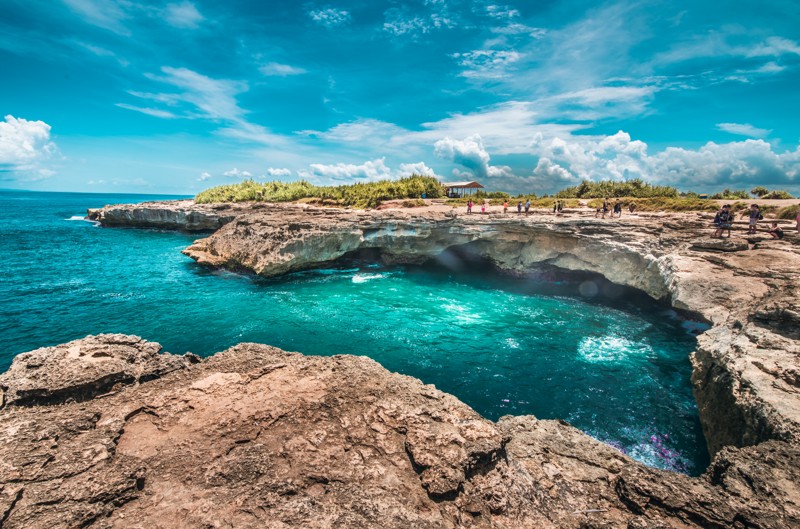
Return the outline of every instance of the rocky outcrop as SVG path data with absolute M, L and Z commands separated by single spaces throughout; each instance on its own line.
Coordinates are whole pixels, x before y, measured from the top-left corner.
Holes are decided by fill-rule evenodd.
M 242 344 L 197 363 L 158 353 L 165 365 L 180 366 L 171 372 L 93 398 L 11 405 L 0 410 L 0 523 L 3 528 L 121 527 L 279 527 L 440 528 L 444 527 L 509 528 L 788 528 L 800 525 L 800 456 L 796 444 L 774 441 L 743 449 L 722 449 L 705 475 L 695 478 L 648 468 L 562 422 L 508 416 L 493 424 L 459 401 L 410 377 L 390 373 L 370 359 L 350 356 L 308 357 L 257 344 Z M 59 346 L 68 350 L 108 352 L 111 358 L 128 358 L 134 372 L 148 372 L 160 346 L 133 337 L 97 336 Z M 31 385 L 42 387 L 57 379 L 62 388 L 81 372 L 70 367 L 75 358 L 59 353 L 29 376 Z M 11 368 L 15 373 L 29 365 L 30 356 L 21 355 Z
M 327 265 L 338 259 L 368 252 L 387 263 L 418 263 L 434 258 L 458 271 L 473 258 L 489 259 L 504 270 L 524 272 L 541 265 L 600 273 L 613 282 L 634 287 L 711 323 L 692 357 L 694 390 L 713 463 L 703 477 L 693 478 L 646 468 L 563 423 L 510 416 L 495 424 L 482 419 L 454 399 L 400 375 L 390 375 L 368 360 L 348 357 L 307 358 L 256 345 L 242 345 L 194 366 L 184 360 L 180 368 L 146 384 L 135 378 L 98 401 L 93 390 L 78 398 L 31 400 L 24 405 L 7 405 L 0 413 L 0 429 L 7 437 L 0 447 L 35 446 L 36 450 L 10 456 L 9 468 L 35 477 L 7 479 L 0 490 L 0 525 L 193 526 L 232 526 L 531 527 L 798 527 L 798 455 L 800 435 L 800 249 L 795 233 L 779 241 L 734 232 L 732 240 L 709 239 L 710 221 L 701 214 L 657 215 L 604 219 L 580 216 L 457 215 L 449 211 L 352 211 L 295 205 L 223 206 L 223 210 L 181 202 L 156 207 L 177 213 L 152 213 L 150 205 L 106 208 L 97 217 L 103 224 L 185 229 L 197 225 L 222 225 L 213 235 L 197 241 L 183 252 L 202 264 L 271 276 Z M 57 439 L 75 439 L 75 446 L 32 431 L 52 418 Z M 84 488 L 60 495 L 44 475 Z M 224 220 L 189 223 L 190 215 L 215 215 L 224 210 Z M 9 403 L 20 394 L 6 381 Z M 69 505 L 57 519 L 53 505 Z M 152 512 L 166 513 L 155 522 Z
M 103 208 L 87 210 L 87 219 L 99 222 L 104 226 L 115 227 L 149 228 L 179 230 L 191 232 L 216 230 L 229 222 L 244 211 L 253 211 L 251 206 L 221 204 L 213 205 L 195 204 L 193 200 L 182 200 L 178 201 L 160 201 L 148 202 L 132 205 L 123 204 L 107 206 Z
M 181 357 L 159 354 L 162 348 L 157 344 L 126 335 L 101 335 L 52 347 L 46 347 L 18 355 L 9 370 L 0 376 L 0 389 L 3 397 L 0 401 L 0 407 L 7 405 L 20 406 L 42 404 L 52 404 L 90 399 L 124 385 L 138 383 L 160 377 L 167 373 L 186 367 L 187 363 L 198 362 L 199 358 L 190 354 Z

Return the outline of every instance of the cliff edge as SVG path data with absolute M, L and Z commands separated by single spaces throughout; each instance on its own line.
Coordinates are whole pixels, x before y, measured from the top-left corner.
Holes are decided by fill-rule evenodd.
M 241 344 L 202 361 L 160 353 L 160 346 L 131 336 L 100 335 L 19 356 L 0 382 L 6 395 L 21 395 L 25 388 L 38 387 L 37 399 L 8 398 L 0 414 L 0 523 L 4 528 L 238 527 L 524 528 L 575 527 L 591 528 L 736 527 L 791 528 L 800 525 L 800 455 L 795 444 L 773 440 L 745 449 L 727 448 L 719 452 L 705 475 L 695 478 L 648 468 L 559 421 L 540 421 L 533 417 L 506 417 L 496 423 L 486 420 L 458 400 L 412 378 L 388 372 L 371 359 L 351 356 L 309 357 L 257 344 Z M 148 375 L 126 379 L 101 392 L 86 393 L 87 384 L 100 387 L 109 374 L 126 371 Z M 21 380 L 19 370 L 31 370 Z

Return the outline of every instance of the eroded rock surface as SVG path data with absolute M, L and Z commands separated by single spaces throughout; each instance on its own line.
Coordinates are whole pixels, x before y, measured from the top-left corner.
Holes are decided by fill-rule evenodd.
M 121 385 L 137 383 L 159 377 L 200 359 L 192 355 L 178 356 L 160 354 L 161 348 L 159 344 L 145 341 L 137 337 L 110 334 L 92 337 L 52 347 L 46 347 L 18 355 L 7 372 L 0 376 L 0 389 L 3 393 L 2 405 L 32 405 L 45 403 L 50 404 L 90 399 Z
M 459 401 L 410 377 L 390 373 L 370 359 L 350 356 L 308 357 L 257 344 L 241 344 L 193 365 L 173 356 L 172 361 L 183 368 L 94 399 L 51 404 L 8 406 L 0 411 L 0 523 L 4 528 L 121 527 L 345 527 L 418 528 L 467 527 L 527 528 L 797 527 L 800 459 L 796 445 L 775 440 L 749 448 L 721 450 L 706 475 L 696 478 L 650 469 L 560 421 L 540 421 L 532 417 L 507 417 L 493 424 Z M 93 351 L 103 344 L 115 358 L 132 358 L 132 365 L 146 364 L 159 346 L 134 337 L 98 336 L 67 345 Z M 62 369 L 74 360 L 61 354 L 31 378 L 47 378 L 45 371 Z M 130 356 L 131 346 L 142 353 Z

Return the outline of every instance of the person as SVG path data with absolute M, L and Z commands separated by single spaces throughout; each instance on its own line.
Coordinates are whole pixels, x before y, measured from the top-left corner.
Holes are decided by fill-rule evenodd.
M 469 199 L 467 205 L 467 213 L 471 213 L 472 211 L 473 203 L 471 199 Z
M 618 218 L 621 218 L 622 209 L 622 205 L 620 201 L 618 200 L 617 199 L 613 207 L 613 213 L 618 215 Z
M 755 234 L 757 230 L 757 224 L 758 220 L 762 220 L 763 216 L 760 212 L 759 206 L 756 204 L 752 204 L 749 213 L 749 225 L 748 234 Z
M 778 239 L 782 239 L 784 235 L 784 233 L 782 229 L 778 226 L 776 222 L 772 222 L 771 227 L 771 228 L 768 232 L 773 238 Z
M 800 209 L 798 209 L 798 212 L 796 218 L 796 229 L 799 234 L 800 232 Z
M 484 214 L 486 213 L 486 204 L 484 201 L 481 206 L 481 213 Z
M 717 212 L 714 219 L 714 223 L 717 227 L 713 236 L 714 237 L 722 238 L 722 231 L 727 230 L 729 239 L 731 235 L 731 226 L 733 221 L 733 217 L 730 211 L 730 205 L 725 204 L 720 211 Z
M 559 200 L 557 203 L 557 212 L 558 214 L 562 213 L 563 209 L 563 202 Z
M 636 208 L 636 203 L 632 202 L 629 205 L 629 211 L 631 214 L 634 213 L 634 212 Z
M 518 214 L 520 214 L 522 210 L 522 201 L 519 201 L 517 206 Z
M 558 206 L 558 202 L 556 201 L 553 206 L 553 213 L 556 214 L 557 214 Z
M 508 202 L 506 199 L 503 204 L 503 211 L 504 215 L 507 214 L 508 206 Z
M 526 203 L 525 204 L 525 211 L 526 215 L 529 214 L 530 204 L 530 199 L 527 199 Z

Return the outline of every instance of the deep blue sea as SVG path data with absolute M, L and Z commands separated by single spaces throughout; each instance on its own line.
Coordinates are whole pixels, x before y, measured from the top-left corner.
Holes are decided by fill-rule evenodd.
M 414 376 L 458 397 L 493 421 L 505 414 L 524 414 L 563 419 L 649 465 L 697 474 L 709 463 L 689 382 L 691 370 L 688 357 L 696 342 L 689 325 L 672 311 L 630 294 L 616 299 L 583 299 L 579 293 L 579 282 L 546 274 L 527 277 L 506 277 L 481 267 L 456 273 L 438 266 L 384 268 L 368 262 L 353 263 L 344 268 L 298 273 L 275 281 L 203 269 L 179 252 L 200 236 L 150 230 L 100 228 L 82 219 L 87 208 L 173 197 L 0 191 L 0 345 L 0 371 L 4 371 L 18 353 L 99 333 L 131 333 L 162 344 L 167 352 L 209 355 L 243 341 L 264 342 L 287 350 L 319 355 L 346 353 L 371 357 L 390 370 Z

